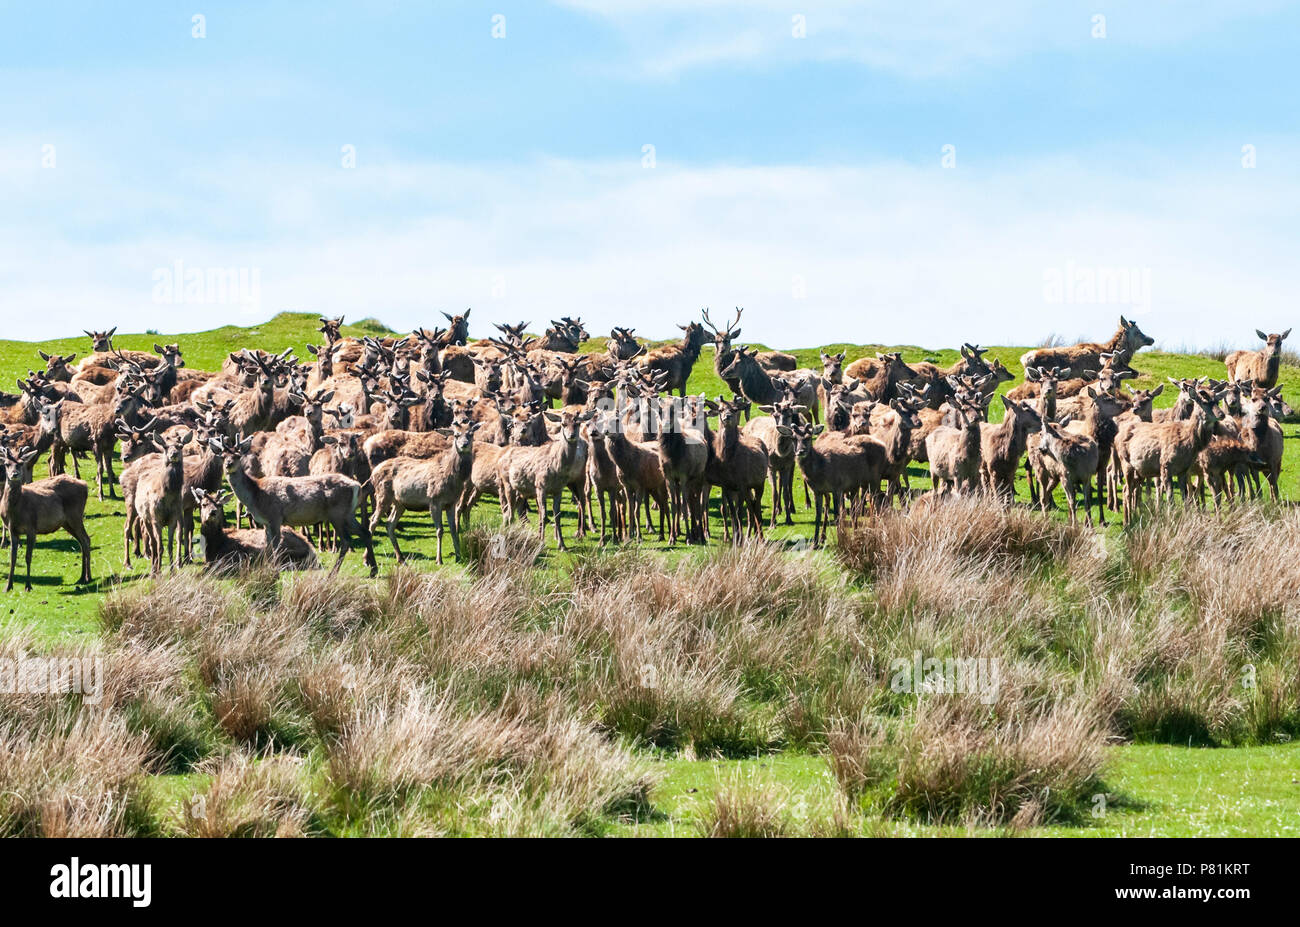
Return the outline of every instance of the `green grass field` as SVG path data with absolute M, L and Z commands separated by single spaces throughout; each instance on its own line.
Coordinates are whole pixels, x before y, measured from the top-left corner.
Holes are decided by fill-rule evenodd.
M 1030 832 L 1048 835 L 1164 835 L 1295 834 L 1300 800 L 1300 746 L 1289 743 L 1213 750 L 1163 744 L 1126 744 L 1107 747 L 1106 814 L 1063 825 L 1031 828 Z M 694 835 L 708 830 L 709 808 L 721 790 L 733 796 L 757 789 L 781 811 L 776 827 L 786 833 L 828 833 L 834 830 L 836 790 L 825 755 L 788 748 L 750 758 L 694 757 L 682 752 L 645 751 L 644 757 L 659 778 L 648 813 L 617 818 L 603 832 L 627 835 Z M 72 586 L 80 565 L 72 539 L 56 535 L 40 540 L 33 562 L 33 593 L 14 592 L 5 598 L 9 628 L 24 628 L 38 641 L 58 647 L 96 640 L 102 631 L 98 607 L 108 591 L 147 587 L 147 564 L 122 572 L 121 499 L 96 501 L 93 494 L 88 511 L 95 585 L 81 590 Z M 306 359 L 305 345 L 319 341 L 314 315 L 284 314 L 252 328 L 227 327 L 194 334 L 117 335 L 116 347 L 149 350 L 155 342 L 180 342 L 188 367 L 215 370 L 227 353 L 249 346 L 277 352 L 289 347 Z M 1143 374 L 1135 388 L 1165 382 L 1165 376 L 1224 376 L 1222 363 L 1206 356 L 1143 351 L 1132 362 Z M 89 339 L 81 337 L 36 344 L 0 340 L 0 382 L 8 384 L 41 364 L 36 352 L 85 352 Z M 846 832 L 862 834 L 953 834 L 1006 832 L 1002 827 L 930 825 L 868 812 L 853 816 Z M 595 541 L 573 541 L 574 511 L 566 507 L 567 533 L 574 549 L 566 554 L 556 552 L 548 530 L 542 572 L 564 577 L 574 563 L 587 563 Z M 426 517 L 408 514 L 402 526 L 404 546 L 415 568 L 432 570 L 432 532 Z M 846 351 L 850 360 L 878 350 L 901 350 L 906 361 L 932 360 L 948 366 L 960 358 L 955 350 L 915 346 L 826 345 L 828 351 Z M 1300 426 L 1289 422 L 1281 490 L 1288 501 L 1300 497 Z M 713 375 L 711 351 L 705 350 L 687 386 L 692 393 L 725 394 L 725 386 Z M 156 776 L 154 797 L 170 803 L 195 788 L 197 774 Z M 705 556 L 701 551 L 648 542 L 641 546 L 669 566 Z M 811 536 L 811 511 L 799 510 L 794 527 L 775 529 L 768 538 L 782 542 Z M 1287 401 L 1300 408 L 1300 368 L 1283 367 L 1282 380 Z M 1018 360 L 1025 347 L 995 347 L 989 351 L 1021 378 Z M 495 505 L 482 503 L 473 517 L 478 524 L 493 525 L 500 519 Z M 377 537 L 376 547 L 382 575 L 395 565 L 390 547 Z M 793 351 L 804 366 L 818 367 L 818 347 Z M 353 335 L 383 332 L 382 324 L 366 323 L 343 330 Z M 349 575 L 364 576 L 360 557 L 354 557 L 346 568 Z M 1106 532 L 1107 544 L 1117 544 L 1122 529 L 1112 525 Z M 465 566 L 447 564 L 446 574 L 468 576 Z M 1171 405 L 1176 391 L 1167 389 L 1156 405 Z M 833 558 L 829 551 L 809 555 L 828 566 Z M 82 477 L 93 479 L 93 466 L 83 460 Z M 593 339 L 588 350 L 604 350 L 604 339 Z M 1001 405 L 994 403 L 991 418 L 1001 417 Z

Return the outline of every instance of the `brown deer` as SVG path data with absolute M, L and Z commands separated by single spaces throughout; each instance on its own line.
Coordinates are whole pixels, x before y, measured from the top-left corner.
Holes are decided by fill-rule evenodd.
M 3 458 L 4 493 L 0 498 L 0 518 L 10 539 L 10 563 L 6 592 L 12 592 L 20 537 L 25 539 L 26 591 L 31 591 L 31 564 L 36 536 L 66 530 L 78 543 L 82 557 L 81 584 L 91 583 L 90 559 L 91 543 L 84 524 L 88 492 L 87 484 L 66 475 L 58 475 L 42 481 L 26 483 L 27 474 L 38 453 L 34 448 L 19 453 L 6 448 Z
M 628 328 L 614 327 L 611 331 L 610 338 L 607 344 L 607 352 L 610 358 L 616 362 L 630 360 L 645 352 L 645 347 L 638 342 L 634 334 L 635 328 Z
M 1123 351 L 1130 357 L 1141 348 L 1153 344 L 1155 340 L 1144 334 L 1137 323 L 1120 316 L 1118 330 L 1107 343 L 1083 343 L 1062 347 L 1046 347 L 1032 350 L 1021 356 L 1020 361 L 1023 367 L 1070 367 L 1080 376 L 1084 370 L 1099 370 L 1102 364 L 1102 354 Z
M 228 492 L 212 492 L 194 487 L 190 496 L 200 513 L 199 548 L 207 570 L 224 573 L 230 572 L 267 559 L 268 555 L 265 533 L 259 530 L 225 528 L 225 505 L 234 497 Z M 315 569 L 319 564 L 318 556 L 305 536 L 288 528 L 282 528 L 279 546 L 280 560 L 277 565 L 295 569 Z
M 1100 455 L 1096 441 L 1087 435 L 1067 433 L 1045 417 L 1041 423 L 1039 447 L 1041 451 L 1041 467 L 1039 474 L 1041 485 L 1040 507 L 1046 512 L 1046 500 L 1050 499 L 1055 485 L 1062 482 L 1065 493 L 1070 523 L 1077 524 L 1077 491 L 1083 489 L 1086 520 L 1091 527 L 1091 481 L 1097 470 Z
M 335 530 L 340 552 L 331 572 L 337 572 L 350 549 L 352 535 L 360 535 L 365 549 L 365 559 L 372 576 L 378 573 L 370 532 L 357 520 L 356 511 L 362 497 L 362 485 L 356 481 L 338 474 L 324 474 L 319 476 L 258 478 L 250 474 L 248 453 L 252 439 L 248 438 L 229 447 L 218 441 L 212 448 L 222 454 L 226 476 L 237 498 L 266 533 L 267 549 L 275 556 L 280 556 L 281 530 L 284 526 L 305 528 L 325 522 Z
M 552 519 L 558 549 L 565 549 L 561 520 L 561 493 L 574 482 L 576 468 L 585 473 L 585 446 L 580 433 L 581 426 L 592 414 L 565 412 L 547 413 L 547 417 L 560 423 L 559 431 L 547 444 L 536 447 L 510 446 L 498 459 L 499 486 L 505 497 L 510 519 L 526 510 L 526 500 L 531 496 L 537 499 L 539 534 L 544 539 L 548 498 L 553 500 Z
M 687 418 L 685 405 L 679 398 L 666 396 L 659 399 L 655 424 L 657 446 L 662 470 L 669 489 L 671 504 L 671 542 L 675 545 L 683 532 L 690 543 L 704 543 L 702 492 L 706 485 L 706 472 L 710 451 L 704 432 Z
M 441 432 L 449 445 L 443 453 L 427 460 L 416 460 L 400 457 L 381 463 L 373 472 L 371 482 L 375 489 L 375 507 L 370 526 L 372 536 L 381 520 L 386 520 L 388 536 L 398 562 L 406 560 L 397 543 L 396 528 L 402 514 L 409 509 L 429 510 L 437 536 L 436 563 L 442 565 L 443 515 L 445 510 L 450 524 L 455 560 L 461 559 L 460 538 L 456 507 L 471 471 L 474 450 L 473 433 L 478 426 L 465 421 Z
M 1015 493 L 1015 474 L 1021 458 L 1025 453 L 1031 432 L 1039 430 L 1041 423 L 1040 414 L 1027 404 L 1021 404 L 1003 395 L 1001 399 L 1005 410 L 1003 419 L 999 424 L 980 423 L 980 474 L 983 487 L 1008 502 L 1014 501 Z
M 178 438 L 162 440 L 153 438 L 162 459 L 154 466 L 145 466 L 135 487 L 131 504 L 134 508 L 145 536 L 145 549 L 149 557 L 153 576 L 161 573 L 163 531 L 167 536 L 167 558 L 169 567 L 175 564 L 175 538 L 181 526 L 185 470 L 184 448 L 192 440 L 193 434 L 187 433 Z
M 742 435 L 755 439 L 761 444 L 768 458 L 768 473 L 774 494 L 769 527 L 776 527 L 778 516 L 784 515 L 784 524 L 794 525 L 793 481 L 795 466 L 795 442 L 792 436 L 780 432 L 779 426 L 794 427 L 808 411 L 794 400 L 793 394 L 787 391 L 784 398 L 777 403 L 760 407 L 767 415 L 750 420 L 742 430 Z
M 1287 328 L 1286 332 L 1267 334 L 1260 330 L 1256 330 L 1257 336 L 1265 342 L 1265 347 L 1256 351 L 1239 350 L 1229 353 L 1224 360 L 1229 381 L 1253 380 L 1256 386 L 1271 390 L 1276 385 L 1279 372 L 1283 341 L 1289 336 L 1291 329 Z
M 917 372 L 903 361 L 901 352 L 884 352 L 876 354 L 875 358 L 864 357 L 852 362 L 844 371 L 844 375 L 859 382 L 868 397 L 878 402 L 886 402 L 900 395 L 900 384 L 917 380 Z
M 956 400 L 957 404 L 951 408 L 950 414 L 953 425 L 939 425 L 925 439 L 926 456 L 929 463 L 933 490 L 938 494 L 949 492 L 958 495 L 977 487 L 980 474 L 982 409 L 976 400 L 969 401 Z
M 1217 418 L 1215 408 L 1223 394 L 1212 394 L 1199 388 L 1187 393 L 1193 406 L 1188 419 L 1168 422 L 1128 422 L 1120 430 L 1116 440 L 1116 449 L 1122 464 L 1125 482 L 1124 503 L 1124 521 L 1127 525 L 1136 514 L 1139 503 L 1142 482 L 1153 477 L 1157 480 L 1156 496 L 1157 508 L 1167 495 L 1172 503 L 1175 480 L 1181 479 L 1185 503 L 1188 497 L 1186 481 L 1188 472 L 1201 451 L 1207 446 L 1214 435 Z
M 588 452 L 588 484 L 595 491 L 600 514 L 600 541 L 604 545 L 608 533 L 616 542 L 627 538 L 626 508 L 625 503 L 626 495 L 622 478 L 617 464 L 611 456 L 607 441 L 609 431 L 618 428 L 617 415 L 611 411 L 598 411 L 587 426 Z
M 683 398 L 686 394 L 686 383 L 708 337 L 702 325 L 692 321 L 678 326 L 684 333 L 681 342 L 656 348 L 638 358 L 636 362 L 642 369 L 651 372 L 665 372 L 667 376 L 663 387 L 669 393 L 678 392 Z
M 1269 484 L 1271 496 L 1276 501 L 1279 497 L 1278 483 L 1284 450 L 1282 429 L 1272 414 L 1271 406 L 1266 395 L 1258 398 L 1253 397 L 1244 404 L 1241 433 L 1243 441 L 1265 464 L 1250 474 L 1258 489 L 1258 471 L 1262 470 Z
M 746 522 L 749 532 L 763 539 L 762 499 L 768 468 L 768 457 L 760 442 L 740 433 L 739 418 L 747 402 L 727 401 L 719 396 L 717 402 L 706 404 L 708 411 L 718 416 L 718 429 L 713 436 L 712 452 L 709 456 L 706 471 L 708 482 L 721 488 L 722 495 L 722 515 L 733 544 L 742 543 Z

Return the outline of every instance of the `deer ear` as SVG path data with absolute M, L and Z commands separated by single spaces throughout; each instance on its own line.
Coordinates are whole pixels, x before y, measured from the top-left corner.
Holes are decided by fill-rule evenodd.
M 1280 337 L 1280 340 L 1285 340 L 1289 335 L 1291 331 L 1291 328 L 1289 328 L 1283 332 Z
M 1159 384 L 1151 393 L 1151 397 L 1153 398 L 1159 395 L 1163 392 L 1164 386 L 1163 384 Z
M 1256 329 L 1257 336 L 1262 340 L 1267 341 L 1268 337 L 1262 330 Z

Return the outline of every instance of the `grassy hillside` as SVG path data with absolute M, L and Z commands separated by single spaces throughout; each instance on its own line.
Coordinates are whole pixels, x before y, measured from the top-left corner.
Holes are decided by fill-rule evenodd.
M 97 585 L 87 590 L 69 586 L 79 573 L 79 560 L 74 541 L 58 534 L 39 541 L 33 564 L 35 595 L 13 597 L 9 606 L 14 617 L 33 623 L 42 635 L 83 634 L 93 632 L 100 591 L 120 583 L 135 583 L 147 573 L 147 564 L 130 572 L 122 570 L 121 500 L 96 501 L 92 494 L 87 523 L 93 541 L 92 570 Z M 302 358 L 309 358 L 305 345 L 320 342 L 317 316 L 304 313 L 283 313 L 264 323 L 249 327 L 227 326 L 198 333 L 118 334 L 113 341 L 118 348 L 151 350 L 154 343 L 179 343 L 189 368 L 216 370 L 228 353 L 250 346 L 277 353 L 291 347 Z M 1223 364 L 1206 356 L 1143 351 L 1132 364 L 1144 375 L 1133 383 L 1139 387 L 1164 382 L 1166 376 L 1223 376 Z M 84 335 L 39 343 L 0 341 L 0 383 L 10 384 L 42 363 L 37 351 L 63 354 L 87 351 L 90 341 Z M 846 352 L 848 361 L 884 350 L 900 350 L 907 362 L 929 360 L 948 367 L 961 358 L 956 348 L 841 344 L 792 350 L 802 365 L 820 369 L 818 351 Z M 1282 480 L 1284 494 L 1292 500 L 1300 496 L 1300 426 L 1291 422 L 1284 427 L 1288 440 Z M 689 392 L 729 396 L 726 386 L 714 375 L 711 349 L 706 348 L 688 381 Z M 429 519 L 407 514 L 402 531 L 412 539 L 408 552 L 417 563 L 431 556 Z M 769 536 L 784 543 L 811 536 L 811 511 L 800 510 L 794 527 L 779 527 Z M 1018 359 L 1027 347 L 991 347 L 988 356 L 998 358 L 1017 375 L 1017 381 L 1000 386 L 1004 392 L 1023 380 Z M 1293 406 L 1300 407 L 1300 368 L 1283 367 L 1284 394 Z M 388 334 L 383 324 L 368 320 L 344 328 L 345 335 Z M 495 506 L 481 502 L 474 516 L 485 524 L 500 521 Z M 394 562 L 387 543 L 376 545 L 382 570 Z M 665 551 L 673 561 L 687 552 L 652 541 L 645 546 Z M 584 348 L 590 351 L 605 351 L 605 338 L 593 338 Z M 1176 391 L 1166 389 L 1156 406 L 1172 405 Z M 995 401 L 990 411 L 991 420 L 1000 420 L 1003 407 Z M 913 467 L 913 478 L 925 486 L 924 468 Z M 575 513 L 565 500 L 570 538 Z M 590 543 L 577 542 L 573 546 L 577 555 L 590 548 Z M 93 468 L 84 461 L 82 475 L 93 477 Z M 558 554 L 554 563 L 560 567 L 570 558 Z M 360 559 L 349 566 L 361 576 Z M 490 333 L 483 327 L 473 332 L 476 337 Z M 548 551 L 555 546 L 548 533 Z
M 308 789 L 293 825 L 322 834 L 572 832 L 548 810 L 582 777 L 618 784 L 616 809 L 586 794 L 578 832 L 615 834 L 784 833 L 798 834 L 943 834 L 1029 832 L 1065 835 L 1294 834 L 1300 798 L 1293 785 L 1300 745 L 1287 742 L 1300 727 L 1294 688 L 1296 637 L 1280 598 L 1293 594 L 1291 554 L 1278 586 L 1246 594 L 1220 587 L 1236 566 L 1213 542 L 1220 523 L 1204 519 L 1152 529 L 1136 541 L 1112 524 L 1094 556 L 1035 558 L 1034 545 L 1083 543 L 1054 517 L 1043 537 L 1035 514 L 1009 573 L 998 559 L 926 561 L 921 551 L 892 563 L 870 548 L 855 562 L 828 550 L 773 560 L 645 542 L 639 551 L 599 557 L 590 539 L 559 555 L 548 533 L 539 568 L 500 579 L 451 562 L 435 575 L 397 573 L 386 540 L 376 544 L 384 580 L 368 584 L 358 555 L 345 568 L 349 584 L 259 576 L 205 586 L 150 582 L 145 565 L 122 571 L 121 502 L 90 501 L 94 587 L 75 589 L 79 558 L 69 537 L 43 538 L 33 560 L 35 592 L 8 595 L 0 644 L 61 650 L 104 647 L 128 663 L 157 660 L 140 679 L 168 679 L 164 702 L 129 702 L 129 725 L 169 744 L 138 799 L 148 805 L 146 832 L 197 832 L 176 810 L 195 796 L 251 792 L 276 825 L 283 776 Z M 1025 707 L 1067 697 L 1076 685 L 1095 695 L 1141 679 L 1141 696 L 1112 715 L 1112 730 L 1131 742 L 1088 757 L 1068 784 L 1079 793 L 1054 813 L 1032 808 L 1017 823 L 981 817 L 979 772 L 909 770 L 907 750 L 923 747 L 910 706 L 872 694 L 861 673 L 896 652 L 969 653 L 972 639 L 1005 654 Z M 414 799 L 385 792 L 364 807 L 356 805 L 396 741 L 417 737 L 438 711 L 373 729 L 357 756 L 343 755 L 302 701 L 330 660 L 368 668 L 372 660 L 404 679 L 414 664 L 489 722 L 508 707 L 582 755 L 575 767 L 523 767 L 526 793 L 507 793 L 493 776 L 417 788 Z M 297 351 L 319 341 L 315 316 L 283 314 L 259 326 L 186 334 L 118 335 L 118 347 L 149 350 L 154 342 L 180 342 L 189 367 L 215 370 L 227 353 L 245 347 Z M 1205 356 L 1147 351 L 1133 361 L 1143 387 L 1173 376 L 1223 376 L 1223 364 Z M 85 351 L 85 336 L 38 344 L 0 341 L 0 382 L 9 383 L 40 363 L 37 353 Z M 904 792 L 909 776 L 952 776 L 951 807 L 934 822 Z M 864 729 L 827 737 L 851 706 L 898 724 L 898 743 L 863 746 Z M 245 620 L 309 626 L 303 653 L 238 635 Z M 403 545 L 418 571 L 433 571 L 429 518 L 412 512 L 402 523 Z M 269 688 L 236 689 L 209 675 L 214 660 L 271 670 Z M 850 360 L 878 350 L 901 350 L 907 361 L 956 362 L 955 349 L 841 344 Z M 1282 491 L 1300 497 L 1297 424 L 1288 423 Z M 687 385 L 693 393 L 726 394 L 706 350 Z M 627 682 L 649 659 L 665 661 L 666 688 Z M 1230 690 L 1239 662 L 1258 666 L 1259 694 Z M 779 543 L 811 536 L 811 513 L 800 510 L 794 526 L 769 533 Z M 616 751 L 581 739 L 569 723 L 613 734 Z M 1300 407 L 1300 369 L 1282 373 L 1286 398 Z M 1091 790 L 1107 795 L 1112 810 L 1100 819 L 1086 813 Z M 1019 377 L 1022 346 L 990 349 Z M 898 764 L 890 780 L 861 766 L 870 755 Z M 486 503 L 473 515 L 476 525 L 494 528 L 500 516 Z M 558 722 L 543 694 L 576 700 Z M 1239 520 L 1230 530 L 1240 551 L 1252 535 Z M 817 367 L 817 347 L 794 350 L 803 365 Z M 676 589 L 700 597 L 680 614 Z M 382 333 L 378 323 L 361 323 L 345 334 Z M 381 693 L 396 685 L 377 673 L 368 681 Z M 269 780 L 245 759 L 266 758 Z M 713 576 L 708 589 L 690 587 L 697 576 Z M 1231 750 L 1188 749 L 1188 745 L 1237 745 Z M 1153 564 L 1168 564 L 1167 580 L 1152 574 Z M 10 827 L 0 798 L 0 834 Z M 648 727 L 646 714 L 672 718 Z M 688 616 L 709 628 L 699 636 Z

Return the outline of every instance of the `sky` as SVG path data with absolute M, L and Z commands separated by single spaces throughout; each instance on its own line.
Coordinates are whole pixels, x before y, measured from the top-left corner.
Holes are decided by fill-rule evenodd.
M 0 3 L 0 338 L 42 339 L 103 327 L 184 331 L 255 322 L 285 310 L 374 318 L 403 330 L 473 306 L 472 321 L 531 321 L 535 330 L 559 315 L 580 315 L 596 335 L 626 324 L 645 337 L 669 338 L 706 306 L 715 320 L 744 306 L 743 338 L 792 349 L 836 342 L 1036 344 L 1048 336 L 1106 338 L 1124 313 L 1166 347 L 1254 346 L 1256 329 L 1283 331 L 1297 316 L 1292 277 L 1300 256 L 1300 4 L 1268 0 L 1039 0 L 880 0 L 609 0 L 317 3 Z

